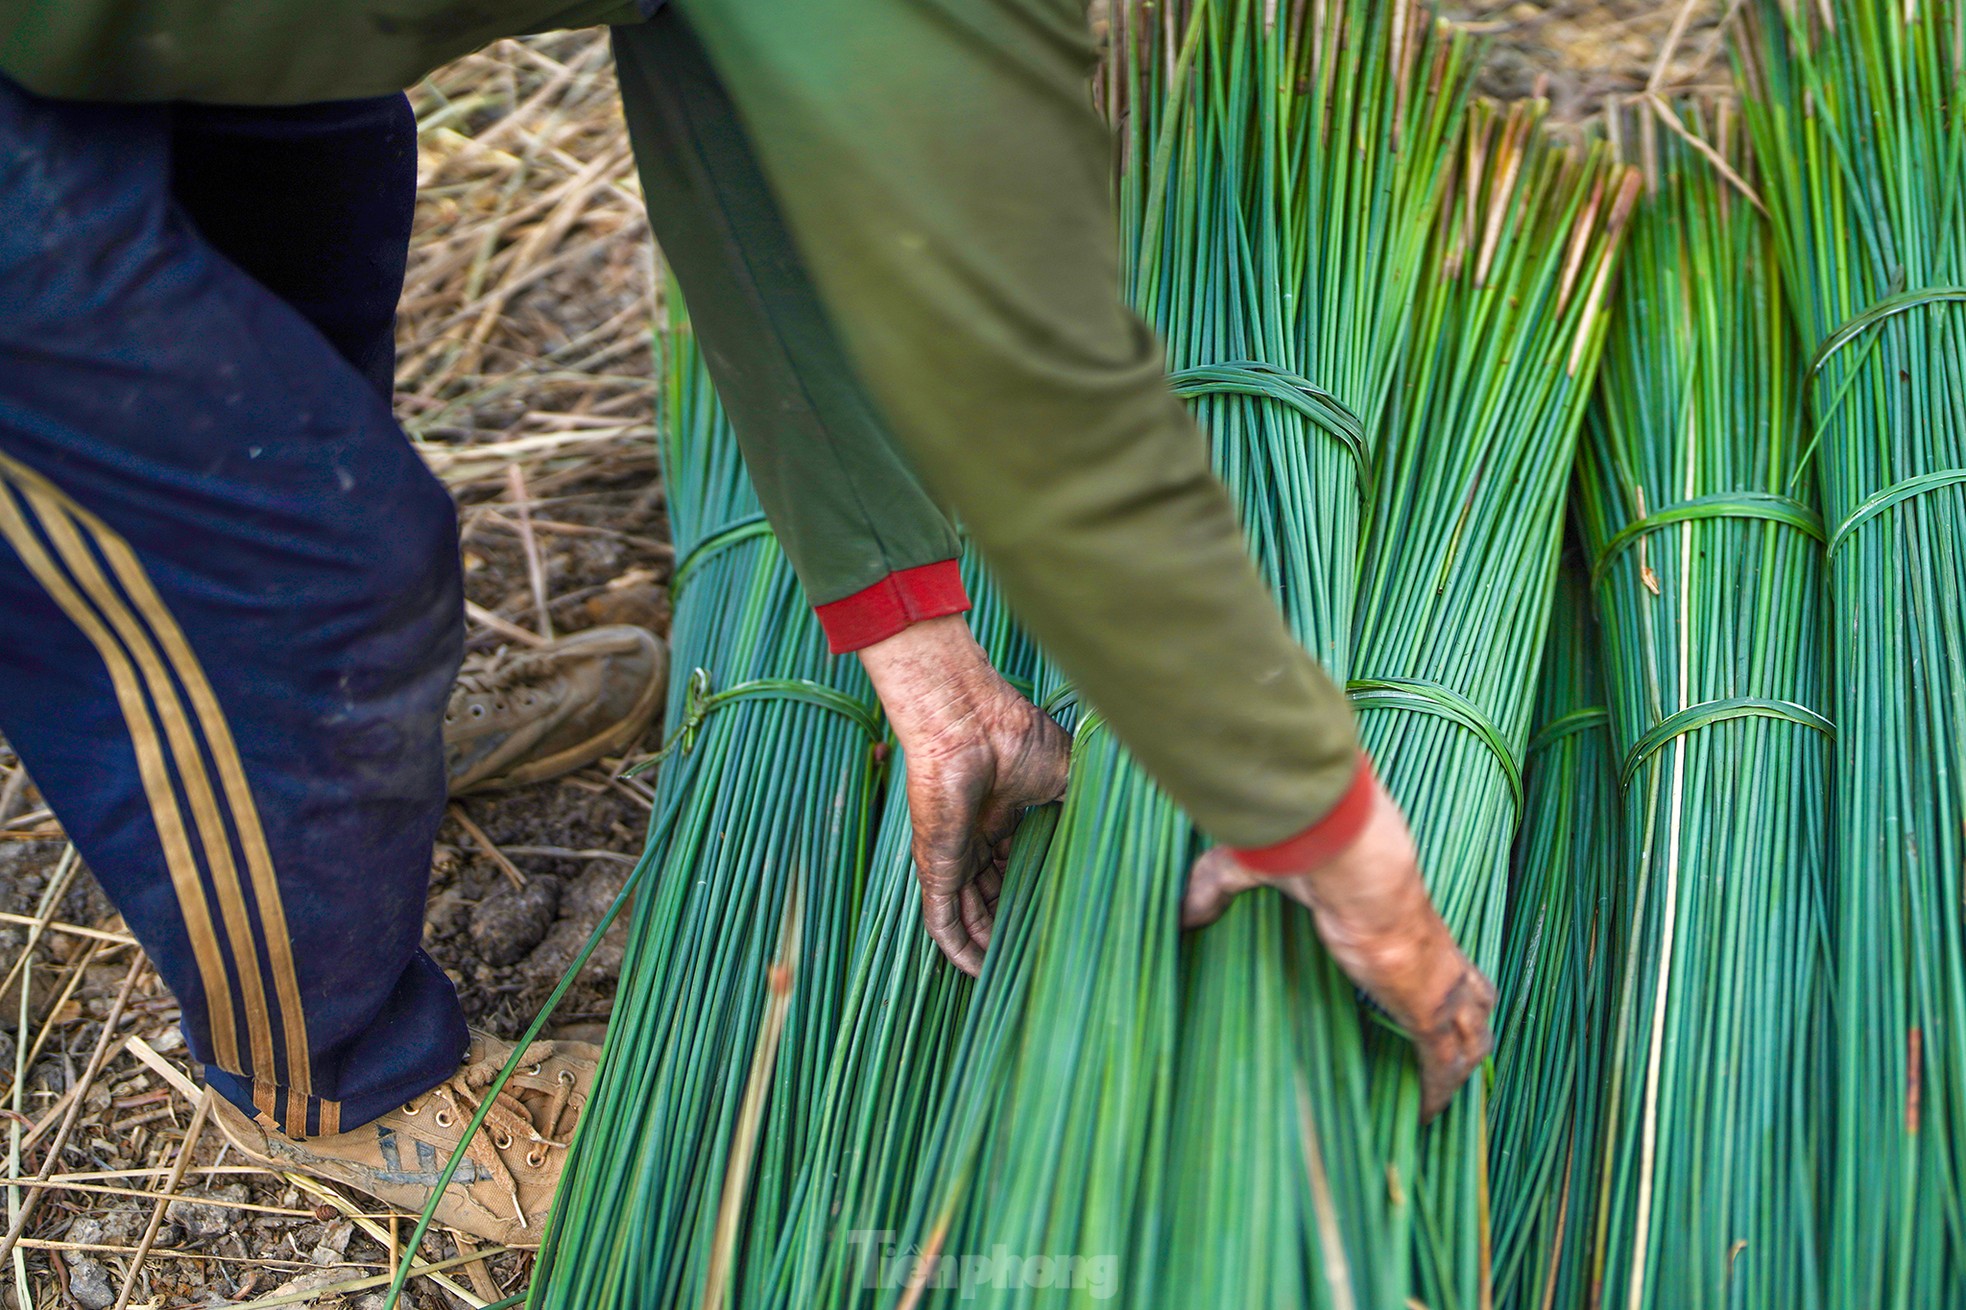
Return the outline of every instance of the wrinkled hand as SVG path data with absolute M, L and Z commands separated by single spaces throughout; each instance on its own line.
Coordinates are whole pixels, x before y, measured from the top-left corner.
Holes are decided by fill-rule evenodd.
M 1373 811 L 1356 841 L 1323 864 L 1293 876 L 1267 876 L 1242 866 L 1227 848 L 1204 853 L 1191 872 L 1183 909 L 1184 924 L 1192 928 L 1214 922 L 1238 893 L 1257 886 L 1272 886 L 1310 908 L 1320 938 L 1345 973 L 1411 1034 L 1422 1072 L 1422 1117 L 1430 1119 L 1442 1109 L 1493 1047 L 1488 1019 L 1495 1002 L 1494 988 L 1458 948 L 1422 882 L 1412 835 L 1396 803 L 1375 778 Z
M 961 970 L 977 975 L 988 943 L 1012 835 L 1025 809 L 1059 799 L 1064 793 L 1071 738 L 999 676 L 958 615 L 915 623 L 902 632 L 859 652 L 906 757 L 915 864 L 922 887 L 925 926 L 946 954 Z

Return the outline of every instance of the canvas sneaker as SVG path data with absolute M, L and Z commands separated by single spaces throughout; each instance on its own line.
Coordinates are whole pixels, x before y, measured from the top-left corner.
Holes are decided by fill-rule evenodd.
M 579 1042 L 539 1041 L 528 1048 L 516 1072 L 500 1091 L 434 1213 L 435 1221 L 480 1239 L 512 1247 L 538 1246 L 577 1122 L 589 1096 L 600 1048 Z M 234 1147 L 264 1166 L 342 1183 L 407 1213 L 421 1213 L 487 1089 L 514 1050 L 512 1044 L 475 1032 L 463 1065 L 448 1081 L 359 1129 L 333 1135 L 291 1140 L 268 1118 L 251 1119 L 222 1097 L 214 1102 L 214 1118 Z
M 643 628 L 611 625 L 574 634 L 539 649 L 509 650 L 467 661 L 445 714 L 444 735 L 450 794 L 526 786 L 567 773 L 632 746 L 655 718 L 667 687 L 668 659 L 665 643 Z

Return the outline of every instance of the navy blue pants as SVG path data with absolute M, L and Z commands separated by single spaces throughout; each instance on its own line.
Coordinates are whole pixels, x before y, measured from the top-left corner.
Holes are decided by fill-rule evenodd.
M 463 643 L 454 507 L 391 417 L 392 324 L 403 276 L 415 180 L 415 127 L 402 97 L 270 110 L 76 105 L 37 100 L 0 78 L 0 728 L 182 1005 L 186 1034 L 211 1083 L 235 1104 L 299 1136 L 355 1127 L 450 1076 L 469 1040 L 451 984 L 419 947 L 431 844 L 446 800 L 440 723 Z

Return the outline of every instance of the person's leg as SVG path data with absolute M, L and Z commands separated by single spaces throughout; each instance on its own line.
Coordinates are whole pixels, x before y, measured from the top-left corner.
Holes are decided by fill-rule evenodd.
M 254 280 L 299 312 L 385 397 L 393 390 L 395 316 L 403 284 L 416 187 L 416 124 L 406 96 L 392 96 L 286 107 L 178 106 L 172 110 L 172 191 L 179 208 L 208 243 Z
M 420 948 L 430 845 L 446 798 L 440 725 L 462 644 L 460 586 L 453 506 L 395 425 L 384 397 L 308 320 L 213 248 L 172 197 L 171 110 L 78 106 L 38 100 L 0 84 L 0 412 L 0 726 L 180 1002 L 192 1050 L 228 1101 L 292 1134 L 334 1134 L 392 1109 L 455 1074 L 468 1039 L 451 984 Z

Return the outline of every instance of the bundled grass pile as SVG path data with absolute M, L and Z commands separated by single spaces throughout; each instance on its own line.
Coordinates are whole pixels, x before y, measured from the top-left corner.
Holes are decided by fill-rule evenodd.
M 1818 1305 L 1819 1168 L 1826 1157 L 1819 1072 L 1829 1066 L 1825 884 L 1828 856 L 1828 733 L 1821 606 L 1823 533 L 1803 459 L 1800 370 L 1770 228 L 1711 161 L 1646 115 L 1626 130 L 1647 170 L 1647 194 L 1632 227 L 1580 472 L 1579 519 L 1593 565 L 1613 732 L 1625 794 L 1626 856 L 1621 874 L 1631 899 L 1616 1026 L 1604 1072 L 1606 1139 L 1596 1261 L 1607 1297 L 1618 1305 L 1682 1309 Z M 1753 178 L 1734 114 L 1690 109 L 1683 116 L 1737 176 Z
M 956 1076 L 973 981 L 948 963 L 922 925 L 921 898 L 911 855 L 912 830 L 906 796 L 906 758 L 901 756 L 891 773 L 871 862 L 838 1033 L 822 1093 L 807 1109 L 814 1140 L 799 1187 L 795 1219 L 784 1226 L 776 1251 L 759 1241 L 751 1247 L 752 1260 L 765 1265 L 747 1283 L 749 1303 L 803 1310 L 871 1304 L 914 1270 L 898 1241 L 916 1178 L 935 1157 L 931 1125 Z M 979 568 L 966 565 L 971 630 L 994 664 L 1014 684 L 1029 688 L 1037 655 Z M 1017 870 L 1000 911 L 999 932 L 1018 934 L 1028 867 L 1043 851 L 1054 814 L 1027 817 Z
M 1525 764 L 1525 808 L 1511 875 L 1498 995 L 1494 1084 L 1488 1108 L 1493 1209 L 1495 1304 L 1509 1310 L 1583 1306 L 1589 1285 L 1601 1136 L 1599 1089 L 1616 994 L 1614 962 L 1618 957 L 1618 788 L 1585 571 L 1567 566 L 1559 580 Z
M 982 991 L 1022 1000 L 997 1063 L 961 1089 L 950 1118 L 970 1127 L 914 1230 L 930 1252 L 1007 1250 L 1089 1262 L 1079 1296 L 1107 1273 L 1129 1305 L 1186 1305 L 1199 1287 L 1216 1306 L 1398 1305 L 1405 1288 L 1381 1164 L 1366 1111 L 1363 1047 L 1351 989 L 1317 946 L 1306 915 L 1269 894 L 1248 897 L 1183 950 L 1177 910 L 1197 836 L 1092 713 L 1079 718 L 1072 786 L 1031 907 L 1032 942 L 1020 968 L 992 956 Z M 1433 30 L 1417 7 L 1353 2 L 1276 14 L 1252 0 L 1123 10 L 1107 85 L 1122 125 L 1121 236 L 1132 300 L 1164 336 L 1176 390 L 1190 397 L 1293 630 L 1337 674 L 1345 673 L 1368 447 L 1411 321 L 1407 314 L 1470 76 L 1466 43 Z M 1057 1292 L 1017 1285 L 977 1288 L 981 1304 L 1026 1304 Z
M 1466 38 L 1436 28 L 1420 5 L 1333 4 L 1266 31 L 1248 4 L 1232 19 L 1204 9 L 1194 72 L 1205 98 L 1185 111 L 1164 171 L 1131 169 L 1122 193 L 1137 243 L 1133 298 L 1163 333 L 1177 385 L 1222 389 L 1196 395 L 1195 410 L 1249 533 L 1251 550 L 1296 637 L 1342 682 L 1351 668 L 1351 623 L 1370 448 L 1413 324 L 1410 313 L 1429 231 L 1444 196 L 1473 68 Z M 1398 1205 L 1390 1203 L 1367 1104 L 1363 1037 L 1352 986 L 1319 945 L 1308 913 L 1267 891 L 1246 896 L 1184 945 L 1157 1303 L 1177 1307 L 1198 1286 L 1223 1307 L 1401 1305 L 1406 1288 Z M 1152 119 L 1129 122 L 1134 159 L 1147 147 Z M 1298 391 L 1283 404 L 1263 389 L 1281 381 Z M 1228 360 L 1260 361 L 1277 371 L 1267 375 Z M 1154 76 L 1150 50 L 1139 73 Z
M 1478 102 L 1463 138 L 1455 184 L 1429 247 L 1403 385 L 1378 450 L 1369 537 L 1356 612 L 1353 689 L 1366 747 L 1410 821 L 1433 898 L 1462 946 L 1491 978 L 1501 964 L 1511 841 L 1522 809 L 1520 772 L 1558 560 L 1567 475 L 1605 331 L 1605 299 L 1637 182 L 1600 145 L 1580 154 L 1551 145 L 1540 131 L 1544 107 L 1536 101 L 1501 109 Z M 1420 1086 L 1408 1042 L 1386 1033 L 1373 1078 L 1374 1114 L 1391 1153 L 1390 1186 L 1413 1210 L 1415 1296 L 1434 1310 L 1472 1310 L 1486 1303 L 1491 1261 L 1483 1078 L 1477 1076 L 1423 1136 L 1417 1130 Z
M 530 1305 L 587 1309 L 735 1303 L 742 1273 L 776 1244 L 815 1137 L 811 1108 L 822 1095 L 838 1026 L 867 861 L 881 731 L 858 662 L 834 659 L 760 513 L 732 436 L 690 337 L 675 334 L 664 455 L 672 525 L 680 553 L 669 725 L 679 737 L 657 783 L 657 812 L 676 807 L 677 819 L 648 854 L 657 874 L 640 892 L 598 1082 L 584 1114 L 537 1271 Z
M 1824 1300 L 1836 1306 L 1919 1307 L 1966 1304 L 1966 922 L 1966 604 L 1966 129 L 1956 100 L 1966 54 L 1966 9 L 1953 0 L 1791 3 L 1757 0 L 1743 51 L 1747 112 L 1810 384 L 1815 468 L 1828 530 L 1835 769 L 1833 906 L 1836 985 L 1834 1171 Z
M 1101 809 L 1109 790 L 1073 785 L 1058 816 L 1056 834 L 1020 832 L 950 1092 L 926 1155 L 934 1164 L 910 1213 L 908 1248 L 923 1250 L 924 1306 L 1023 1305 L 1094 1293 L 1139 1296 L 1149 1266 L 1162 1172 L 1148 1145 L 1160 1141 L 1165 1120 L 1174 1010 L 1172 944 L 1180 894 L 1131 871 L 1178 860 L 1189 844 L 1188 828 L 1169 806 Z M 1078 769 L 1106 730 L 1069 711 L 1081 730 L 1072 766 Z M 980 1264 L 1001 1253 L 1009 1264 Z

